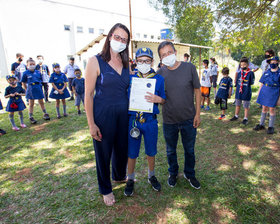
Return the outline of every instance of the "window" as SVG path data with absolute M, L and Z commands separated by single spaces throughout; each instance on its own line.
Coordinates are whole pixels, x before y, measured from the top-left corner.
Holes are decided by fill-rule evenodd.
M 139 39 L 140 39 L 140 33 L 136 33 L 136 38 Z
M 104 33 L 104 29 L 99 29 L 99 34 L 103 34 Z
M 144 34 L 144 38 L 147 38 L 147 34 Z
M 151 35 L 151 39 L 154 39 L 154 35 Z
M 79 33 L 83 33 L 83 27 L 81 26 L 77 26 L 77 32 Z
M 94 32 L 94 28 L 89 28 L 89 33 L 93 34 Z
M 156 38 L 159 40 L 162 38 L 159 36 Z
M 70 31 L 70 25 L 64 25 L 64 30 L 66 31 Z

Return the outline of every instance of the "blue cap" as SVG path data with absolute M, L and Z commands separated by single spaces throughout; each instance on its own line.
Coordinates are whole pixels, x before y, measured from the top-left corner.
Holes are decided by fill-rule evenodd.
M 278 56 L 274 56 L 266 60 L 268 64 L 271 60 L 274 60 L 279 61 L 279 57 Z
M 151 49 L 149 48 L 139 48 L 136 53 L 136 58 L 143 56 L 147 56 L 153 59 L 153 53 Z
M 11 75 L 7 75 L 6 77 L 6 81 L 7 80 L 11 78 L 13 78 L 17 79 L 16 75 L 12 74 Z
M 59 63 L 53 63 L 52 66 L 53 68 L 58 67 L 60 67 Z

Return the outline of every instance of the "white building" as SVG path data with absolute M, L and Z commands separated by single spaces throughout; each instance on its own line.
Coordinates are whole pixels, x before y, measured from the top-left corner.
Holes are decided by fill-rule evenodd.
M 114 24 L 119 22 L 125 24 L 129 29 L 129 0 L 28 0 L 0 0 L 0 76 L 5 76 L 10 70 L 10 66 L 15 60 L 16 53 L 21 53 L 25 56 L 24 61 L 30 57 L 35 59 L 37 55 L 42 54 L 45 58 L 46 64 L 50 65 L 54 62 L 59 62 L 63 68 L 68 62 L 68 58 L 73 55 L 102 33 L 107 34 Z M 160 39 L 160 29 L 167 28 L 164 16 L 155 10 L 148 4 L 147 0 L 131 0 L 132 8 L 132 31 L 134 39 L 156 40 Z M 94 50 L 94 54 L 100 52 L 102 46 L 100 43 Z M 82 69 L 85 67 L 85 61 L 76 60 Z

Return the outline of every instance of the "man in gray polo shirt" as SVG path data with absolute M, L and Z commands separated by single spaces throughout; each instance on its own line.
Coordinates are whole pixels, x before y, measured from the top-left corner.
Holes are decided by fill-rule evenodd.
M 79 69 L 79 68 L 75 63 L 74 65 L 75 60 L 72 56 L 69 60 L 69 64 L 65 67 L 64 72 L 67 76 L 68 80 L 68 85 L 71 92 L 71 99 L 70 97 L 69 101 L 74 100 L 73 90 L 72 87 L 72 83 L 75 78 L 76 78 L 75 73 L 75 69 Z
M 200 123 L 200 104 L 201 96 L 199 79 L 196 68 L 193 64 L 185 62 L 176 61 L 176 51 L 172 42 L 164 41 L 158 46 L 158 51 L 161 62 L 165 65 L 156 72 L 163 76 L 165 80 L 166 103 L 163 106 L 163 129 L 166 145 L 167 156 L 169 167 L 168 169 L 169 173 L 168 183 L 170 187 L 174 187 L 176 185 L 179 166 L 178 166 L 176 149 L 179 135 L 180 132 L 183 145 L 185 158 L 184 167 L 184 177 L 189 181 L 190 185 L 196 189 L 200 189 L 200 184 L 195 175 L 195 156 L 194 149 L 195 145 L 197 128 Z M 195 105 L 194 106 L 194 100 L 195 98 Z

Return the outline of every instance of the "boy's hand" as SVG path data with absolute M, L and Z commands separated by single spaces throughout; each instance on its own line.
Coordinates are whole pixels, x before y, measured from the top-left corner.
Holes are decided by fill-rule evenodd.
M 14 97 L 16 95 L 14 94 L 10 94 L 10 97 Z
M 145 100 L 146 98 L 147 102 L 156 103 L 161 103 L 162 102 L 162 98 L 156 95 L 149 92 L 146 93 L 149 94 L 145 96 Z

